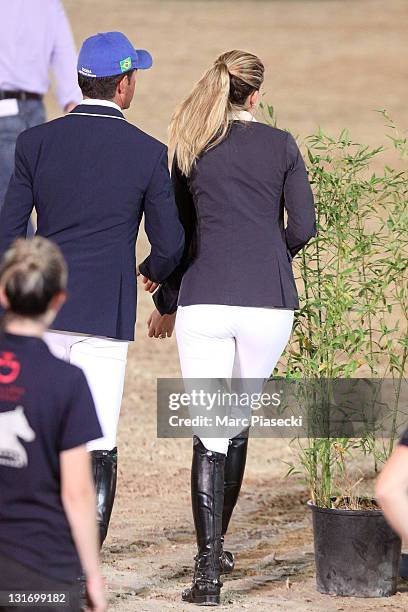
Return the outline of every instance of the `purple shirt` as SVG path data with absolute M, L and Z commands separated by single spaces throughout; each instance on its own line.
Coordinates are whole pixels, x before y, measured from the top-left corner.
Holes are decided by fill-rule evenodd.
M 49 71 L 51 67 L 56 79 L 56 96 L 63 109 L 69 102 L 78 103 L 83 99 L 78 85 L 76 67 L 77 57 L 72 34 L 61 0 L 3 0 L 0 4 L 0 90 L 16 90 L 44 94 L 49 90 Z

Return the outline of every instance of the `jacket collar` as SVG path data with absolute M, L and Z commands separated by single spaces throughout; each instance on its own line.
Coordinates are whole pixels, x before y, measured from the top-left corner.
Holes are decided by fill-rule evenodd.
M 68 114 L 79 114 L 101 116 L 110 116 L 124 119 L 123 113 L 119 110 L 110 106 L 101 105 L 93 104 L 79 104 Z

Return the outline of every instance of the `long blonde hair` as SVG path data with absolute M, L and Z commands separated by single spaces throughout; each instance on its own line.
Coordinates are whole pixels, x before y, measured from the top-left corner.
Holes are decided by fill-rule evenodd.
M 220 55 L 210 69 L 206 71 L 187 97 L 176 110 L 172 118 L 169 129 L 169 149 L 175 152 L 178 166 L 184 175 L 188 176 L 196 160 L 203 151 L 214 147 L 222 141 L 228 130 L 230 113 L 243 109 L 248 96 L 255 91 L 259 90 L 263 82 L 264 74 L 264 66 L 260 59 L 255 55 L 239 50 L 234 50 Z

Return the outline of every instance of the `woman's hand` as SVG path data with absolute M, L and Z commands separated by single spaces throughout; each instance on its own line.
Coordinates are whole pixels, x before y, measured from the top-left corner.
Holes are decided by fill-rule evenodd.
M 169 315 L 161 315 L 159 311 L 156 308 L 151 314 L 147 322 L 148 330 L 148 336 L 162 339 L 167 337 L 171 337 L 173 332 L 175 323 L 176 313 Z
M 61 499 L 68 520 L 75 545 L 86 577 L 87 597 L 88 601 L 87 609 L 96 612 L 105 612 L 107 608 L 104 592 L 104 583 L 99 567 L 99 536 L 95 514 L 96 500 L 94 484 L 92 473 L 90 454 L 84 444 L 74 448 L 61 451 L 60 456 L 61 488 Z
M 90 576 L 87 580 L 86 584 L 87 598 L 87 602 L 86 611 L 93 612 L 106 612 L 108 609 L 105 595 L 104 582 L 103 578 L 99 573 L 94 576 Z

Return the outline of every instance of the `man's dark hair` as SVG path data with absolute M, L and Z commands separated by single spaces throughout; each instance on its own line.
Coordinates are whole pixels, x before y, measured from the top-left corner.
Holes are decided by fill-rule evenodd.
M 117 85 L 126 75 L 129 81 L 130 80 L 133 70 L 132 70 L 120 75 L 104 77 L 91 77 L 78 74 L 78 83 L 83 95 L 89 98 L 112 100 L 115 95 Z

